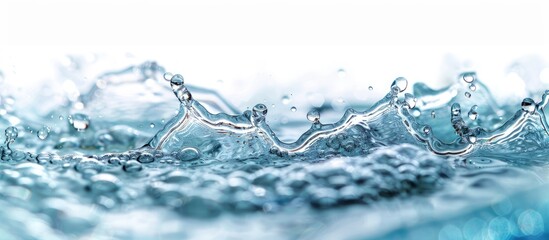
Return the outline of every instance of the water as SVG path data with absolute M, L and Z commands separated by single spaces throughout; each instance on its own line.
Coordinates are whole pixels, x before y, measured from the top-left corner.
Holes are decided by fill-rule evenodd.
M 272 120 L 266 104 L 258 103 L 242 113 L 215 91 L 194 86 L 181 75 L 170 73 L 153 61 L 119 70 L 106 70 L 85 90 L 69 88 L 64 102 L 43 114 L 13 107 L 17 99 L 7 95 L 0 96 L 0 125 L 5 131 L 5 142 L 0 148 L 0 205 L 2 209 L 0 235 L 5 238 L 34 239 L 183 239 L 256 238 L 277 239 L 477 239 L 544 238 L 549 225 L 549 197 L 546 193 L 548 126 L 544 110 L 549 100 L 549 92 L 499 107 L 488 89 L 473 71 L 460 74 L 452 85 L 436 91 L 421 82 L 411 86 L 403 76 L 388 82 L 385 96 L 374 103 L 367 103 L 339 112 L 320 94 L 312 94 L 311 108 L 300 122 L 289 124 Z M 289 94 L 280 98 L 289 115 L 299 114 Z M 335 123 L 326 122 L 324 116 L 341 115 Z M 309 128 L 290 141 L 302 124 Z M 347 73 L 341 68 L 337 77 L 344 78 Z

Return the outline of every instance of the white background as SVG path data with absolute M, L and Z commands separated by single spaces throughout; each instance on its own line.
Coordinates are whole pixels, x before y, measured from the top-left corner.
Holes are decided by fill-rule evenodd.
M 242 108 L 261 100 L 269 105 L 278 103 L 283 94 L 292 94 L 298 100 L 314 94 L 352 102 L 382 96 L 395 76 L 404 76 L 413 81 L 423 81 L 435 87 L 441 87 L 453 80 L 459 70 L 476 70 L 483 81 L 487 82 L 496 93 L 509 99 L 519 99 L 528 96 L 524 82 L 508 69 L 519 59 L 536 66 L 533 81 L 549 80 L 549 56 L 549 7 L 541 1 L 378 1 L 245 1 L 145 1 L 141 0 L 97 1 L 28 1 L 4 1 L 0 2 L 0 69 L 10 76 L 8 84 L 27 86 L 34 81 L 45 81 L 43 76 L 51 67 L 51 59 L 58 59 L 68 54 L 98 53 L 109 56 L 124 56 L 129 53 L 136 58 L 156 60 L 170 71 L 182 73 L 188 83 L 216 88 Z M 338 69 L 344 69 L 346 74 L 338 74 Z M 368 92 L 367 86 L 373 86 L 375 90 Z

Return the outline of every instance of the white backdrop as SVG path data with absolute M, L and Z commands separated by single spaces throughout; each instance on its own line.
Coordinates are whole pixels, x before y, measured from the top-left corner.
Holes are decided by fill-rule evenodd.
M 133 59 L 154 59 L 171 71 L 184 74 L 188 83 L 216 88 L 240 107 L 252 106 L 257 101 L 278 105 L 281 95 L 291 94 L 297 99 L 305 99 L 312 94 L 321 95 L 333 99 L 342 98 L 347 101 L 370 100 L 381 97 L 394 77 L 404 76 L 413 81 L 422 81 L 439 88 L 453 79 L 459 70 L 476 70 L 480 76 L 498 95 L 520 100 L 528 95 L 520 76 L 512 73 L 512 66 L 518 62 L 536 66 L 528 81 L 549 82 L 549 51 L 547 45 L 549 38 L 549 7 L 541 1 L 413 1 L 384 1 L 380 3 L 369 3 L 365 1 L 229 1 L 188 1 L 133 1 L 129 0 L 109 1 L 63 1 L 59 0 L 37 1 L 7 1 L 0 2 L 0 67 L 11 84 L 34 91 L 40 91 L 39 85 L 28 84 L 37 81 L 46 81 L 49 72 L 54 71 L 51 59 L 61 59 L 67 54 L 82 54 L 97 53 L 101 56 L 134 56 Z M 123 66 L 125 61 L 114 61 L 113 67 Z M 368 86 L 373 86 L 375 91 L 367 91 Z

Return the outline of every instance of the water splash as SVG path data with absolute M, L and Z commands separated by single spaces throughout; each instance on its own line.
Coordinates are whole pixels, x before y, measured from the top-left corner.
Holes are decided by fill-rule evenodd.
M 367 206 L 389 204 L 393 201 L 408 203 L 410 199 L 420 198 L 445 204 L 432 204 L 436 212 L 447 214 L 453 211 L 440 206 L 452 206 L 454 210 L 470 208 L 472 203 L 486 203 L 482 197 L 486 192 L 511 193 L 540 180 L 531 173 L 518 167 L 533 168 L 547 164 L 548 130 L 544 110 L 549 100 L 549 90 L 543 94 L 540 103 L 528 98 L 512 107 L 500 107 L 474 72 L 462 73 L 451 86 L 436 91 L 421 83 L 415 84 L 410 94 L 406 78 L 397 78 L 389 85 L 385 97 L 363 110 L 347 109 L 338 122 L 328 124 L 326 115 L 331 106 L 314 106 L 305 114 L 310 128 L 292 141 L 283 141 L 284 124 L 269 120 L 272 114 L 265 104 L 259 103 L 241 114 L 216 92 L 188 85 L 181 74 L 170 74 L 155 62 L 146 62 L 129 68 L 100 75 L 94 85 L 67 104 L 66 112 L 54 110 L 43 122 L 33 121 L 17 115 L 14 109 L 0 115 L 3 124 L 7 124 L 4 145 L 0 147 L 0 196 L 0 207 L 7 210 L 0 218 L 9 228 L 0 227 L 0 231 L 28 238 L 66 239 L 73 236 L 86 237 L 105 236 L 114 229 L 121 232 L 116 238 L 132 238 L 138 229 L 113 223 L 131 221 L 142 212 L 146 219 L 157 219 L 159 224 L 188 218 L 208 220 L 208 224 L 198 224 L 192 229 L 205 229 L 226 218 L 217 218 L 223 214 L 232 221 L 249 212 L 272 214 L 286 224 L 296 220 L 314 227 L 313 221 L 300 218 L 305 215 L 311 219 L 326 218 L 335 213 L 332 223 L 358 218 L 344 213 L 350 204 L 364 216 L 381 210 Z M 101 97 L 110 98 L 117 97 L 108 89 L 128 86 L 124 84 L 147 85 L 155 94 L 147 95 L 152 99 L 159 94 L 175 94 L 179 111 L 166 122 L 160 120 L 166 116 L 156 114 L 161 107 L 156 101 L 145 111 L 159 120 L 146 118 L 129 121 L 91 114 L 93 108 L 111 107 L 121 115 L 122 111 L 114 106 L 101 105 Z M 148 232 L 140 233 L 140 237 L 171 236 L 162 228 L 154 229 L 147 228 Z M 199 232 L 180 227 L 177 233 L 201 236 Z M 18 215 L 35 222 L 27 226 L 19 224 Z M 383 224 L 396 229 L 394 218 L 384 218 Z M 455 194 L 460 189 L 470 189 L 474 196 Z M 282 96 L 282 105 L 288 105 L 292 100 L 287 96 Z M 383 233 L 378 229 L 365 227 L 374 235 Z M 301 232 L 296 235 L 278 235 L 278 238 L 297 238 Z M 41 226 L 40 237 L 31 227 Z M 259 213 L 245 217 L 257 217 L 264 222 Z M 418 205 L 409 209 L 424 209 Z M 323 212 L 327 208 L 339 210 Z M 222 222 L 225 227 L 231 223 Z
M 474 155 L 480 148 L 484 151 L 498 144 L 502 145 L 512 140 L 517 135 L 523 134 L 523 127 L 528 123 L 538 131 L 548 129 L 543 110 L 548 101 L 545 93 L 542 102 L 536 103 L 529 99 L 525 99 L 522 104 L 522 109 L 500 126 L 492 129 L 479 126 L 473 127 L 466 123 L 462 117 L 461 106 L 456 101 L 452 104 L 450 113 L 451 117 L 450 122 L 454 132 L 454 140 L 447 142 L 434 136 L 431 127 L 426 128 L 420 119 L 416 119 L 411 112 L 417 107 L 424 110 L 441 108 L 440 103 L 434 105 L 428 104 L 433 92 L 420 84 L 417 91 L 418 98 L 406 92 L 402 101 L 398 97 L 407 89 L 408 81 L 404 78 L 398 78 L 393 81 L 390 91 L 384 98 L 376 103 L 368 110 L 362 112 L 352 109 L 347 110 L 338 122 L 330 124 L 319 123 L 319 114 L 313 110 L 307 114 L 307 118 L 312 122 L 312 126 L 294 142 L 282 142 L 265 121 L 267 110 L 264 104 L 257 105 L 252 112 L 247 111 L 240 115 L 214 114 L 207 111 L 199 102 L 189 97 L 181 97 L 190 94 L 182 82 L 182 77 L 177 77 L 174 92 L 181 102 L 179 114 L 166 125 L 153 139 L 148 145 L 152 148 L 169 152 L 188 147 L 200 148 L 200 146 L 208 146 L 200 136 L 207 134 L 209 143 L 216 142 L 222 146 L 218 151 L 225 157 L 236 158 L 243 154 L 247 157 L 267 156 L 273 153 L 286 153 L 290 155 L 306 155 L 317 156 L 321 153 L 341 155 L 359 155 L 373 147 L 396 144 L 404 142 L 425 147 L 434 153 L 442 155 Z M 357 143 L 358 147 L 346 152 L 345 148 L 332 147 L 326 142 L 338 135 L 349 137 L 360 137 L 366 141 Z M 454 86 L 435 93 L 439 101 L 445 100 L 449 103 L 459 97 L 454 93 L 458 87 Z M 483 86 L 472 71 L 459 76 L 467 83 L 476 83 Z M 474 105 L 468 113 L 471 120 L 476 120 L 478 113 L 478 106 Z M 236 138 L 249 139 L 243 144 L 237 144 Z M 384 130 L 391 122 L 394 128 L 388 131 Z M 232 149 L 239 149 L 238 154 L 231 154 Z M 450 95 L 454 98 L 438 97 L 441 95 Z M 392 138 L 397 132 L 401 137 Z M 493 99 L 490 95 L 484 99 Z M 383 121 L 391 118 L 389 122 Z M 484 104 L 495 104 L 491 102 Z

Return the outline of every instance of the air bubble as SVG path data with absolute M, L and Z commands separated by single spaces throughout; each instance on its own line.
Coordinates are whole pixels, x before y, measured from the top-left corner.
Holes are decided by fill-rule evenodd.
M 374 89 L 372 88 L 374 87 L 370 86 L 369 85 L 368 90 L 372 91 Z
M 294 106 L 292 106 L 290 110 L 293 112 L 296 112 L 297 110 L 298 109 Z
M 465 97 L 470 98 L 471 97 L 471 93 L 470 92 L 466 92 L 464 93 Z
M 433 111 L 431 111 L 431 116 L 434 120 L 436 117 L 436 113 L 433 109 Z
M 307 113 L 307 118 L 310 122 L 314 123 L 318 123 L 320 120 L 320 113 L 317 109 L 313 109 Z
M 155 124 L 154 123 L 150 123 L 149 127 L 150 125 L 150 128 L 155 128 Z

